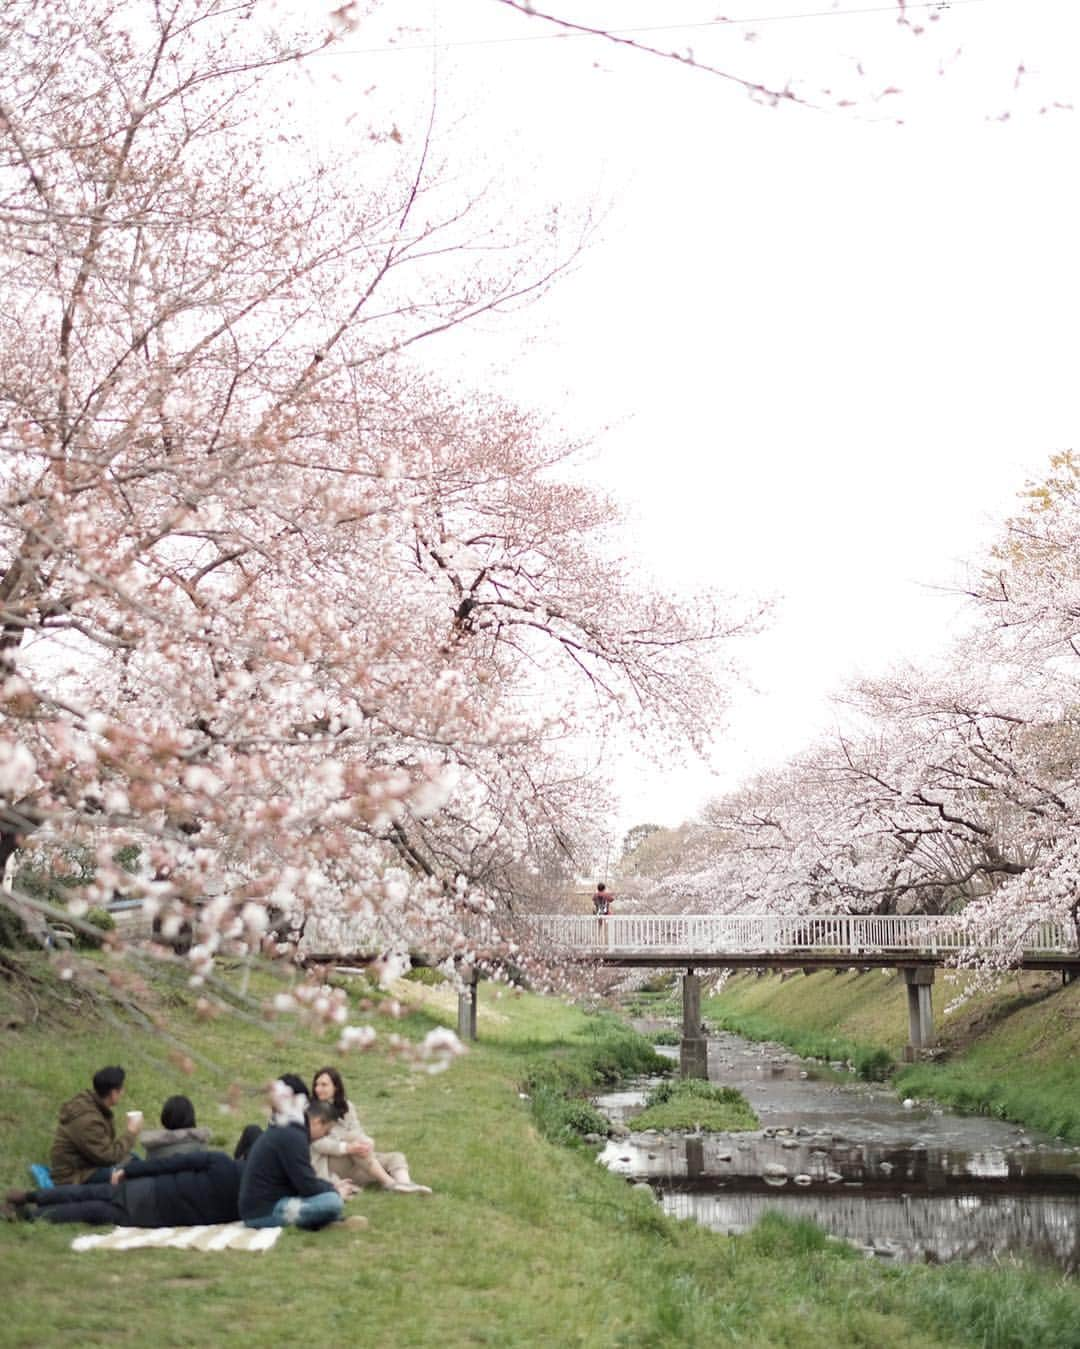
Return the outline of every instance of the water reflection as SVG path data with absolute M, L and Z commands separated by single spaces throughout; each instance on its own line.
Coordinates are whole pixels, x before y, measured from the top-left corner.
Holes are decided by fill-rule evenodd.
M 668 1190 L 660 1196 L 664 1210 L 675 1217 L 693 1219 L 719 1232 L 740 1233 L 752 1227 L 766 1211 L 777 1211 L 789 1217 L 812 1220 L 829 1233 L 855 1243 L 878 1256 L 941 1262 L 963 1259 L 989 1259 L 1010 1253 L 1054 1263 L 1072 1274 L 1080 1268 L 1080 1241 L 1075 1200 L 1045 1196 L 973 1195 L 933 1198 L 902 1194 L 895 1197 L 856 1195 L 843 1191 L 829 1195 L 798 1192 L 740 1193 L 678 1191 Z
M 691 1180 L 699 1190 L 715 1188 L 754 1190 L 764 1183 L 796 1184 L 808 1191 L 837 1187 L 856 1188 L 865 1196 L 1020 1195 L 1053 1195 L 1069 1200 L 1080 1210 L 1080 1154 L 1071 1149 L 1054 1149 L 1008 1152 L 993 1149 L 983 1152 L 846 1142 L 829 1136 L 811 1135 L 800 1138 L 787 1134 L 644 1134 L 609 1142 L 600 1156 L 601 1162 L 627 1177 L 669 1187 Z
M 768 1210 L 813 1220 L 826 1231 L 881 1257 L 938 1261 L 993 1258 L 1012 1253 L 1049 1261 L 1072 1273 L 1080 1269 L 1080 1150 L 999 1121 L 924 1108 L 905 1111 L 893 1093 L 884 1089 L 814 1080 L 813 1069 L 776 1046 L 757 1046 L 727 1035 L 711 1047 L 710 1077 L 745 1091 L 764 1127 L 751 1135 L 635 1133 L 607 1144 L 599 1160 L 626 1178 L 651 1184 L 666 1211 L 724 1232 L 745 1232 Z M 600 1109 L 630 1129 L 651 1083 L 599 1098 Z

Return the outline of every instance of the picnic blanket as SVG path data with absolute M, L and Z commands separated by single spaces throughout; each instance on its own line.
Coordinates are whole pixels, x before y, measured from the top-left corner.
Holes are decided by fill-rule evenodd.
M 274 1245 L 281 1233 L 281 1227 L 248 1228 L 241 1221 L 212 1225 L 154 1228 L 116 1227 L 107 1233 L 79 1236 L 71 1242 L 72 1249 L 78 1252 L 93 1250 L 126 1251 L 151 1248 L 172 1248 L 213 1252 L 224 1250 L 260 1252 L 268 1250 Z

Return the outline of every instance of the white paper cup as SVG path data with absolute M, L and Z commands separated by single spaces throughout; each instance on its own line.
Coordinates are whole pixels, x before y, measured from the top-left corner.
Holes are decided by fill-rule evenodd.
M 143 1120 L 143 1112 L 140 1110 L 131 1110 L 125 1113 L 129 1127 L 129 1131 L 134 1131 L 141 1127 Z

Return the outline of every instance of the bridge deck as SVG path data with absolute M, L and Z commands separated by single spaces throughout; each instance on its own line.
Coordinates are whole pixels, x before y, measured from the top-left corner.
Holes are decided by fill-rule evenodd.
M 460 932 L 478 950 L 516 938 L 525 948 L 540 946 L 555 960 L 599 962 L 607 966 L 653 968 L 783 968 L 915 967 L 996 962 L 1028 969 L 1080 971 L 1080 945 L 1070 923 L 1044 921 L 1030 925 L 1018 947 L 1014 933 L 969 928 L 960 916 L 818 915 L 803 917 L 760 915 L 612 915 L 602 919 L 584 915 L 520 915 L 501 927 L 472 918 Z M 424 936 L 410 942 L 399 933 L 380 932 L 377 921 L 313 914 L 307 922 L 302 949 L 308 959 L 371 958 L 388 949 L 406 946 L 426 950 Z
M 703 969 L 713 968 L 738 969 L 822 969 L 935 967 L 955 963 L 956 952 L 932 954 L 901 948 L 894 951 L 852 952 L 800 949 L 788 951 L 735 952 L 696 951 L 624 950 L 598 946 L 576 948 L 574 955 L 580 959 L 591 959 L 609 967 L 638 968 Z M 1080 970 L 1080 952 L 1041 955 L 1025 954 L 1010 967 L 1029 970 L 1062 971 Z
M 1011 950 L 1011 965 L 1029 969 L 1074 970 L 1080 967 L 1080 945 L 1068 924 L 1046 921 L 1030 925 L 1019 950 L 1006 945 L 1006 934 L 971 929 L 958 917 L 878 915 L 816 915 L 808 918 L 760 915 L 614 915 L 604 918 L 574 915 L 534 917 L 527 920 L 529 933 L 570 958 L 597 960 L 607 966 L 670 968 L 793 968 L 912 967 L 977 962 Z

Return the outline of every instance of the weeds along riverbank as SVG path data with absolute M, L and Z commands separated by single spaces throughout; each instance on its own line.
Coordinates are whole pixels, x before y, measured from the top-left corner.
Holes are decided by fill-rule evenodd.
M 902 1062 L 907 1028 L 906 992 L 899 974 L 874 970 L 863 973 L 822 971 L 803 976 L 735 975 L 702 1003 L 709 1023 L 754 1040 L 777 1040 L 802 1056 L 849 1063 L 866 1080 L 890 1080 L 900 1096 L 935 1100 L 954 1109 L 1011 1120 L 1074 1143 L 1080 1142 L 1080 982 L 1063 985 L 1060 976 L 1022 972 L 1008 975 L 993 989 L 976 989 L 962 975 L 940 975 L 933 988 L 937 1044 L 932 1058 L 914 1065 Z M 654 994 L 653 1009 L 665 995 Z
M 452 989 L 404 980 L 383 997 L 358 980 L 346 984 L 350 1023 L 372 1022 L 379 1038 L 366 1054 L 339 1055 L 337 1034 L 281 1018 L 270 1026 L 226 1013 L 210 1015 L 180 970 L 148 971 L 132 985 L 102 956 L 99 987 L 93 998 L 55 979 L 40 957 L 19 957 L 26 977 L 0 976 L 0 1050 L 5 1088 L 0 1107 L 0 1180 L 5 1186 L 26 1183 L 25 1163 L 46 1156 L 58 1103 L 84 1087 L 94 1068 L 117 1061 L 129 1070 L 127 1103 L 153 1114 L 168 1094 L 187 1093 L 217 1146 L 231 1148 L 243 1124 L 259 1118 L 262 1085 L 283 1070 L 309 1076 L 326 1062 L 340 1064 L 352 1099 L 377 1140 L 408 1153 L 414 1174 L 436 1190 L 429 1199 L 365 1192 L 352 1205 L 370 1219 L 369 1231 L 287 1232 L 267 1254 L 150 1251 L 74 1254 L 69 1246 L 76 1229 L 0 1223 L 1 1345 L 263 1346 L 295 1338 L 375 1346 L 497 1346 L 501 1349 L 666 1349 L 670 1346 L 969 1346 L 1080 1346 L 1080 1288 L 1050 1272 L 1010 1266 L 989 1269 L 894 1267 L 869 1262 L 809 1224 L 768 1217 L 745 1237 L 730 1238 L 666 1217 L 654 1201 L 597 1165 L 593 1148 L 551 1141 L 579 1133 L 545 1118 L 537 1097 L 557 1089 L 567 1101 L 587 1104 L 588 1087 L 613 1072 L 651 1072 L 649 1045 L 609 1018 L 528 994 L 496 1000 L 490 984 L 481 987 L 478 1045 L 441 1074 L 416 1071 L 391 1051 L 390 1034 L 416 1042 L 436 1025 L 453 1025 L 457 1001 Z M 248 990 L 268 998 L 281 986 L 256 972 Z

